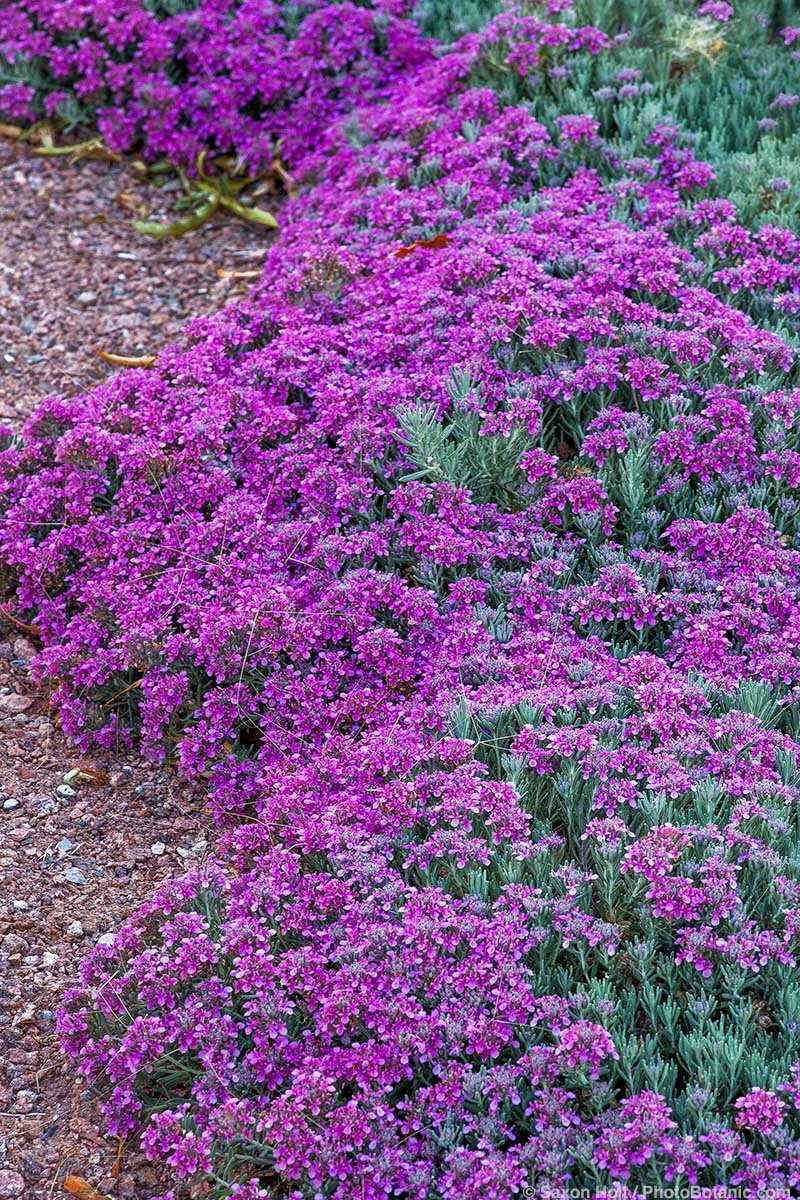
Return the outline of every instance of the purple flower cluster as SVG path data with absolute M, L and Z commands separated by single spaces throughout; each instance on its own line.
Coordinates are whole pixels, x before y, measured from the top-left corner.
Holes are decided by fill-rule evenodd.
M 800 740 L 800 560 L 794 491 L 800 472 L 800 396 L 796 346 L 737 305 L 737 290 L 791 313 L 800 299 L 796 237 L 777 225 L 746 229 L 731 202 L 707 195 L 714 175 L 674 125 L 655 120 L 637 160 L 615 161 L 591 112 L 572 111 L 548 123 L 479 83 L 498 53 L 512 76 L 586 68 L 613 43 L 552 5 L 548 14 L 509 13 L 386 86 L 388 93 L 327 133 L 297 165 L 306 187 L 286 208 L 285 230 L 248 302 L 189 326 L 190 344 L 76 399 L 50 398 L 3 452 L 2 554 L 21 615 L 41 628 L 40 675 L 56 680 L 62 725 L 83 746 L 139 736 L 149 755 L 173 754 L 186 777 L 204 782 L 223 831 L 216 861 L 166 886 L 90 957 L 58 1020 L 64 1046 L 90 1077 L 105 1080 L 110 1128 L 123 1136 L 143 1127 L 144 1145 L 189 1184 L 213 1180 L 215 1198 L 486 1200 L 523 1194 L 563 1199 L 576 1187 L 632 1198 L 668 1180 L 710 1200 L 736 1188 L 790 1198 L 800 1185 L 800 861 L 796 855 Z
M 95 122 L 108 145 L 119 152 L 141 146 L 149 159 L 164 157 L 193 167 L 201 150 L 237 155 L 250 169 L 268 167 L 278 149 L 292 162 L 314 145 L 334 120 L 371 96 L 381 96 L 392 77 L 430 58 L 430 47 L 404 12 L 404 0 L 378 0 L 370 5 L 294 0 L 282 4 L 268 0 L 208 0 L 165 8 L 135 0 L 90 0 L 86 3 L 35 0 L 31 3 L 4 5 L 0 17 L 0 60 L 24 76 L 27 64 L 35 66 L 34 82 L 9 82 L 0 87 L 0 111 L 25 123 L 43 115 Z

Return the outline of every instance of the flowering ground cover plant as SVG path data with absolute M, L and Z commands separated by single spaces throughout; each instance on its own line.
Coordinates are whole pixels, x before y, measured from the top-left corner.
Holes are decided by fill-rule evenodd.
M 65 1049 L 104 1089 L 110 1130 L 142 1134 L 146 1149 L 216 1197 L 461 1200 L 518 1195 L 640 1197 L 668 1185 L 703 1197 L 800 1195 L 800 771 L 798 239 L 787 223 L 794 190 L 754 182 L 797 137 L 792 93 L 769 90 L 798 69 L 784 15 L 712 2 L 663 26 L 664 78 L 644 78 L 650 10 L 635 6 L 628 37 L 612 9 L 574 13 L 563 4 L 506 11 L 450 46 L 419 47 L 366 104 L 312 137 L 298 115 L 296 176 L 305 181 L 249 302 L 190 326 L 191 345 L 75 399 L 50 398 L 4 451 L 3 561 L 20 615 L 41 629 L 40 675 L 55 681 L 63 726 L 82 745 L 132 738 L 205 785 L 222 834 L 215 862 L 166 886 L 88 960 L 58 1019 Z M 692 126 L 698 78 L 712 80 L 719 108 Z M 760 36 L 769 69 L 750 72 L 745 51 Z M 754 186 L 729 167 L 737 154 L 750 162 Z M 713 73 L 741 65 L 742 90 Z
M 309 148 L 334 119 L 371 95 L 378 95 L 392 76 L 421 62 L 431 53 L 417 27 L 402 15 L 402 3 L 380 0 L 375 5 L 291 0 L 276 3 L 253 0 L 183 0 L 68 3 L 40 0 L 22 5 L 6 5 L 0 19 L 0 108 L 23 123 L 39 116 L 60 117 L 72 126 L 95 121 L 110 148 L 124 152 L 141 143 L 148 158 L 167 157 L 192 167 L 202 149 L 237 154 L 250 169 L 270 163 L 276 143 L 285 139 L 284 152 L 293 157 Z

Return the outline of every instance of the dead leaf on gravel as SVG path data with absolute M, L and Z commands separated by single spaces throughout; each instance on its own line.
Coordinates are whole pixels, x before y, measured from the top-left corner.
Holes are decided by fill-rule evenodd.
M 0 123 L 0 136 L 12 139 L 13 140 L 18 140 L 22 135 L 22 131 L 21 127 L 15 125 Z
M 271 228 L 277 228 L 278 222 L 272 213 L 258 207 L 240 203 L 229 196 L 221 194 L 219 198 L 222 205 L 236 215 L 251 222 Z
M 109 776 L 108 772 L 102 769 L 97 769 L 86 767 L 82 767 L 80 773 L 80 778 L 94 786 L 103 787 L 109 785 Z
M 80 143 L 58 146 L 54 145 L 51 138 L 49 144 L 45 142 L 33 151 L 36 155 L 54 157 L 68 157 L 73 163 L 85 158 L 96 160 L 118 163 L 122 162 L 122 156 L 105 145 L 103 138 L 96 137 Z
M 47 148 L 52 148 L 55 144 L 54 138 L 55 130 L 54 124 L 48 120 L 43 120 L 36 123 L 28 129 L 25 135 L 26 141 L 31 144 L 36 143 Z
M 68 1175 L 64 1180 L 63 1186 L 65 1191 L 81 1200 L 111 1200 L 106 1194 L 102 1193 L 84 1178 L 71 1175 Z
M 136 231 L 146 236 L 158 239 L 170 237 L 181 237 L 200 228 L 214 215 L 219 205 L 219 197 L 217 193 L 206 198 L 200 206 L 188 214 L 169 223 L 153 222 L 147 222 L 134 218 L 132 225 Z
M 257 270 L 231 270 L 219 268 L 215 271 L 218 279 L 227 281 L 230 280 L 239 280 L 257 278 L 261 275 L 261 271 Z
M 145 369 L 153 367 L 157 360 L 158 355 L 129 356 L 119 355 L 95 348 L 94 354 L 104 361 L 114 366 L 133 368 L 143 368 Z
M 146 203 L 139 197 L 131 192 L 122 190 L 118 193 L 115 198 L 117 204 L 126 211 L 141 218 L 146 218 L 149 214 L 150 210 Z
M 124 1142 L 121 1137 L 117 1137 L 118 1146 L 114 1164 L 111 1170 L 111 1177 L 116 1180 L 120 1179 L 122 1168 Z
M 79 765 L 69 770 L 63 777 L 63 782 L 69 785 L 76 781 L 89 783 L 96 786 L 104 786 L 108 784 L 109 780 L 108 772 L 101 768 L 97 768 L 87 765 Z

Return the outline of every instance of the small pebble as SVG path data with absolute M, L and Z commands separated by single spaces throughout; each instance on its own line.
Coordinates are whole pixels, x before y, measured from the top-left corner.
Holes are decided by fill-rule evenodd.
M 59 961 L 59 956 L 51 951 L 45 951 L 42 956 L 42 966 L 48 968 L 56 965 Z
M 67 838 L 63 838 L 56 844 L 56 850 L 62 855 L 67 853 L 73 849 L 73 842 Z
M 19 807 L 20 801 L 14 798 L 9 798 L 3 802 L 3 811 L 11 811 Z
M 162 841 L 158 841 L 150 846 L 152 855 L 159 857 L 164 854 L 166 850 L 166 844 Z
M 61 784 L 56 789 L 56 795 L 64 799 L 69 799 L 75 797 L 77 794 L 76 790 L 67 784 Z
M 16 899 L 12 898 L 11 902 L 13 910 L 20 912 L 24 912 L 29 910 L 29 905 L 27 901 L 20 899 Z
M 12 1027 L 17 1027 L 31 1024 L 35 1019 L 35 1004 L 27 1004 L 20 1011 L 15 1014 L 12 1020 Z
M 78 885 L 84 885 L 86 882 L 86 878 L 83 872 L 78 867 L 70 867 L 65 870 L 63 877 L 65 881 Z
M 84 933 L 82 922 L 76 920 L 70 923 L 67 928 L 66 932 L 68 937 L 82 937 Z
M 24 1193 L 26 1185 L 22 1175 L 15 1171 L 8 1169 L 0 1170 L 0 1196 L 1 1200 L 10 1200 L 10 1198 L 19 1197 Z
M 114 933 L 106 933 L 97 938 L 97 945 L 109 945 L 113 944 L 115 937 Z

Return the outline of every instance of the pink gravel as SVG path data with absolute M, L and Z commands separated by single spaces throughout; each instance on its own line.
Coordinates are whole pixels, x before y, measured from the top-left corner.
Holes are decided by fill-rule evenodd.
M 115 1200 L 147 1200 L 172 1183 L 147 1163 L 134 1143 L 121 1147 L 103 1134 L 97 1099 L 58 1052 L 53 1016 L 63 989 L 75 979 L 78 961 L 92 944 L 113 930 L 160 880 L 204 858 L 214 835 L 201 801 L 166 768 L 154 768 L 135 756 L 109 756 L 86 763 L 63 738 L 45 692 L 32 686 L 26 667 L 35 649 L 27 634 L 0 615 L 0 1149 L 0 1200 L 58 1197 L 67 1173 L 81 1176 Z M 95 348 L 123 355 L 154 354 L 179 337 L 185 319 L 216 309 L 247 290 L 248 281 L 218 281 L 216 270 L 257 270 L 273 235 L 262 228 L 222 218 L 185 238 L 154 241 L 135 233 L 119 193 L 142 203 L 155 219 L 167 218 L 174 195 L 146 183 L 128 166 L 38 158 L 22 145 L 0 140 L 0 421 L 19 427 L 43 395 L 84 391 L 115 370 L 94 356 Z M 97 781 L 64 783 L 64 776 L 77 766 L 91 767 Z
M 216 270 L 257 270 L 274 235 L 264 228 L 220 215 L 202 229 L 178 239 L 154 240 L 134 231 L 130 214 L 118 198 L 142 203 L 152 219 L 169 219 L 170 206 L 181 192 L 176 180 L 160 188 L 146 182 L 129 167 L 88 160 L 69 161 L 37 157 L 24 145 L 0 139 L 0 421 L 17 423 L 28 415 L 39 398 L 49 393 L 85 391 L 115 370 L 94 355 L 96 349 L 129 356 L 152 354 L 179 338 L 186 319 L 218 308 L 248 290 L 248 281 L 218 281 Z

